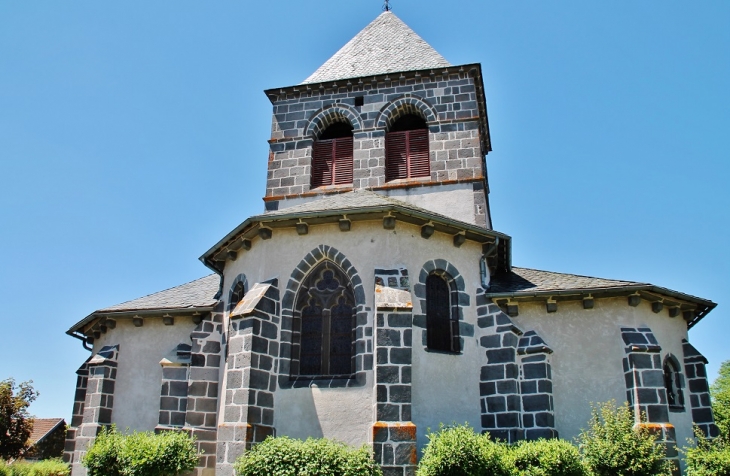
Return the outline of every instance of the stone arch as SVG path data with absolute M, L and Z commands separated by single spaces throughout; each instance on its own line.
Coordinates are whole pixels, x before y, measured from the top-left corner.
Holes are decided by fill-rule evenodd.
M 414 293 L 420 304 L 420 314 L 415 317 L 415 321 L 423 328 L 422 341 L 425 346 L 429 347 L 427 301 L 427 281 L 430 276 L 438 276 L 446 282 L 450 293 L 450 315 L 452 322 L 451 334 L 453 342 L 452 351 L 463 352 L 465 336 L 473 336 L 474 332 L 473 325 L 465 324 L 463 306 L 470 306 L 470 298 L 465 289 L 465 281 L 455 266 L 443 259 L 428 260 L 423 266 L 419 274 L 418 283 L 414 285 Z
M 326 128 L 337 122 L 345 122 L 349 124 L 353 127 L 353 133 L 362 129 L 362 124 L 358 112 L 348 105 L 340 103 L 336 103 L 324 107 L 315 113 L 309 121 L 304 133 L 305 137 L 310 137 L 316 140 Z
M 237 276 L 236 277 L 229 288 L 227 304 L 227 309 L 230 313 L 233 309 L 243 297 L 248 290 L 248 285 L 246 276 L 242 273 Z
M 302 384 L 298 380 L 309 381 L 313 379 L 304 377 L 298 379 L 291 375 L 292 351 L 294 332 L 295 309 L 298 292 L 302 284 L 312 271 L 327 260 L 339 268 L 349 281 L 355 301 L 354 346 L 354 365 L 356 384 L 365 384 L 365 370 L 372 370 L 372 355 L 368 356 L 368 352 L 372 353 L 372 328 L 368 331 L 368 315 L 364 287 L 358 272 L 345 255 L 335 248 L 328 245 L 321 245 L 306 254 L 291 274 L 282 298 L 281 317 L 281 338 L 279 376 L 279 383 L 283 388 Z M 333 386 L 350 386 L 354 385 L 348 380 L 337 380 L 324 381 L 318 380 L 318 385 Z
M 389 130 L 395 122 L 401 117 L 407 114 L 414 114 L 422 118 L 429 124 L 436 122 L 438 119 L 438 114 L 434 107 L 427 102 L 421 97 L 408 93 L 390 102 L 383 107 L 375 123 L 375 128 Z

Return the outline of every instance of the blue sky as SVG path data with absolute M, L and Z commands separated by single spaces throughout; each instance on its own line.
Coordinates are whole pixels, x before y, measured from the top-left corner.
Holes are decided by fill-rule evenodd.
M 209 274 L 196 258 L 245 218 L 262 211 L 271 109 L 263 89 L 300 83 L 380 12 L 380 0 L 218 1 L 52 1 L 16 2 L 0 0 L 0 248 L 5 253 L 0 272 L 0 378 L 32 379 L 42 396 L 30 408 L 39 417 L 70 417 L 76 369 L 89 354 L 64 331 L 94 310 L 171 287 Z M 692 341 L 709 359 L 711 375 L 729 355 L 730 213 L 728 132 L 730 123 L 730 1 L 529 2 L 394 0 L 393 11 L 453 64 L 479 62 L 483 65 L 493 149 L 488 158 L 494 227 L 513 236 L 513 263 L 518 266 L 651 283 L 707 298 L 720 305 L 689 334 Z

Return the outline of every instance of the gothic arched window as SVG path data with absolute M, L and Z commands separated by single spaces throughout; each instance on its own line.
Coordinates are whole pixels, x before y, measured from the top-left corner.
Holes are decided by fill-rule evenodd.
M 407 114 L 396 121 L 387 133 L 385 142 L 386 156 L 386 180 L 391 180 L 418 177 L 430 177 L 429 133 L 425 120 L 415 114 Z
M 460 352 L 460 344 L 458 328 L 458 309 L 453 309 L 456 303 L 452 302 L 455 298 L 452 294 L 449 284 L 445 278 L 436 274 L 430 274 L 426 279 L 426 289 L 427 345 L 429 350 L 449 352 Z
M 304 280 L 298 293 L 295 317 L 299 319 L 299 325 L 295 324 L 294 329 L 299 331 L 297 340 L 295 335 L 295 347 L 298 340 L 299 348 L 298 359 L 298 371 L 294 364 L 291 373 L 303 376 L 350 376 L 353 371 L 353 335 L 355 312 L 355 304 L 354 295 L 350 281 L 344 272 L 332 262 L 325 261 L 313 269 Z M 296 352 L 292 355 L 296 358 Z
M 328 127 L 313 144 L 312 153 L 311 179 L 310 184 L 312 188 L 323 186 L 349 184 L 353 183 L 353 126 L 342 122 L 336 122 Z
M 664 380 L 664 384 L 667 395 L 667 402 L 670 409 L 677 410 L 684 410 L 684 398 L 682 390 L 683 385 L 683 381 L 678 361 L 672 356 L 670 355 L 665 358 L 663 366 Z

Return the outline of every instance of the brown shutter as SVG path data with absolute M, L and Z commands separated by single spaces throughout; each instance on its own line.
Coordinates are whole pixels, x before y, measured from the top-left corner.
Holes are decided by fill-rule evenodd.
M 403 132 L 391 132 L 386 134 L 386 180 L 390 181 L 395 179 L 408 178 L 407 151 L 407 131 Z
M 418 129 L 416 130 L 407 131 L 408 135 L 408 139 L 409 177 L 425 177 L 430 176 L 430 165 L 429 142 L 428 129 Z
M 333 141 L 329 140 L 325 141 L 318 141 L 314 142 L 312 150 L 311 185 L 312 188 L 328 185 L 332 183 L 333 146 Z
M 344 137 L 344 138 L 333 139 L 334 151 L 334 185 L 349 184 L 353 182 L 353 137 Z

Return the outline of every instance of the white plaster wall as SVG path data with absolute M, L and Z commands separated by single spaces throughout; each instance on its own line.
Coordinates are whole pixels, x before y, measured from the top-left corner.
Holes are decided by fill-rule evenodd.
M 176 316 L 174 326 L 165 326 L 160 318 L 146 318 L 142 327 L 134 327 L 131 319 L 119 319 L 115 328 L 102 335 L 94 344 L 94 352 L 98 352 L 105 345 L 120 345 L 112 417 L 112 422 L 121 430 L 152 431 L 158 423 L 162 372 L 159 361 L 181 342 L 190 344 L 190 334 L 195 327 L 190 317 L 182 318 Z
M 315 385 L 311 387 L 291 389 L 278 389 L 275 395 L 275 413 L 274 424 L 278 435 L 285 435 L 295 438 L 320 437 L 331 438 L 358 447 L 371 440 L 373 413 L 373 372 L 368 372 L 366 385 L 361 387 L 345 388 L 320 388 Z
M 465 280 L 467 292 L 471 295 L 472 303 L 463 311 L 468 323 L 475 324 L 474 297 L 479 281 L 479 261 L 481 245 L 469 241 L 459 248 L 454 247 L 451 236 L 437 232 L 428 240 L 420 237 L 420 228 L 398 221 L 395 231 L 383 229 L 381 220 L 372 221 L 353 221 L 351 232 L 343 232 L 334 224 L 310 226 L 308 235 L 299 236 L 293 229 L 275 229 L 270 240 L 254 239 L 251 251 L 241 251 L 237 260 L 226 264 L 223 295 L 226 299 L 233 280 L 241 273 L 245 274 L 250 288 L 254 283 L 277 277 L 282 294 L 294 269 L 306 254 L 321 244 L 332 246 L 345 255 L 357 271 L 363 283 L 369 317 L 369 326 L 373 326 L 374 306 L 374 268 L 389 269 L 403 267 L 408 269 L 412 289 L 425 262 L 432 259 L 445 259 L 457 268 Z M 479 368 L 474 338 L 466 338 L 464 355 L 454 356 L 424 352 L 419 328 L 414 328 L 413 349 L 413 421 L 418 426 L 419 444 L 425 442 L 426 426 L 437 430 L 439 422 L 468 421 L 476 427 L 479 423 Z M 341 389 L 277 389 L 275 396 L 275 425 L 278 433 L 302 438 L 309 436 L 324 436 L 359 445 L 371 439 L 371 426 L 374 420 L 374 405 L 373 372 L 368 372 L 367 386 Z
M 475 213 L 474 192 L 472 183 L 441 185 L 429 184 L 429 186 L 386 190 L 379 190 L 378 193 L 388 196 L 457 220 L 472 224 L 476 224 Z M 279 201 L 279 209 L 285 209 L 297 205 L 315 200 L 309 196 L 304 198 L 290 198 Z M 320 199 L 326 197 L 316 197 Z
M 650 304 L 644 300 L 637 308 L 629 306 L 625 297 L 596 299 L 594 309 L 584 310 L 581 302 L 559 302 L 557 312 L 548 314 L 543 303 L 520 303 L 519 316 L 512 319 L 524 331 L 535 330 L 555 352 L 551 355 L 556 427 L 561 438 L 570 439 L 575 438 L 586 425 L 590 417 L 590 402 L 606 402 L 613 398 L 619 405 L 626 401 L 626 389 L 622 363 L 626 351 L 620 333 L 620 326 L 639 327 L 648 326 L 653 332 L 661 348 L 662 359 L 670 352 L 682 363 L 683 357 L 681 340 L 687 336 L 686 322 L 680 317 L 670 318 L 665 310 L 657 314 L 652 312 Z M 683 447 L 692 435 L 688 389 L 685 389 L 686 404 L 684 413 L 670 413 L 670 421 L 676 428 L 678 445 Z

